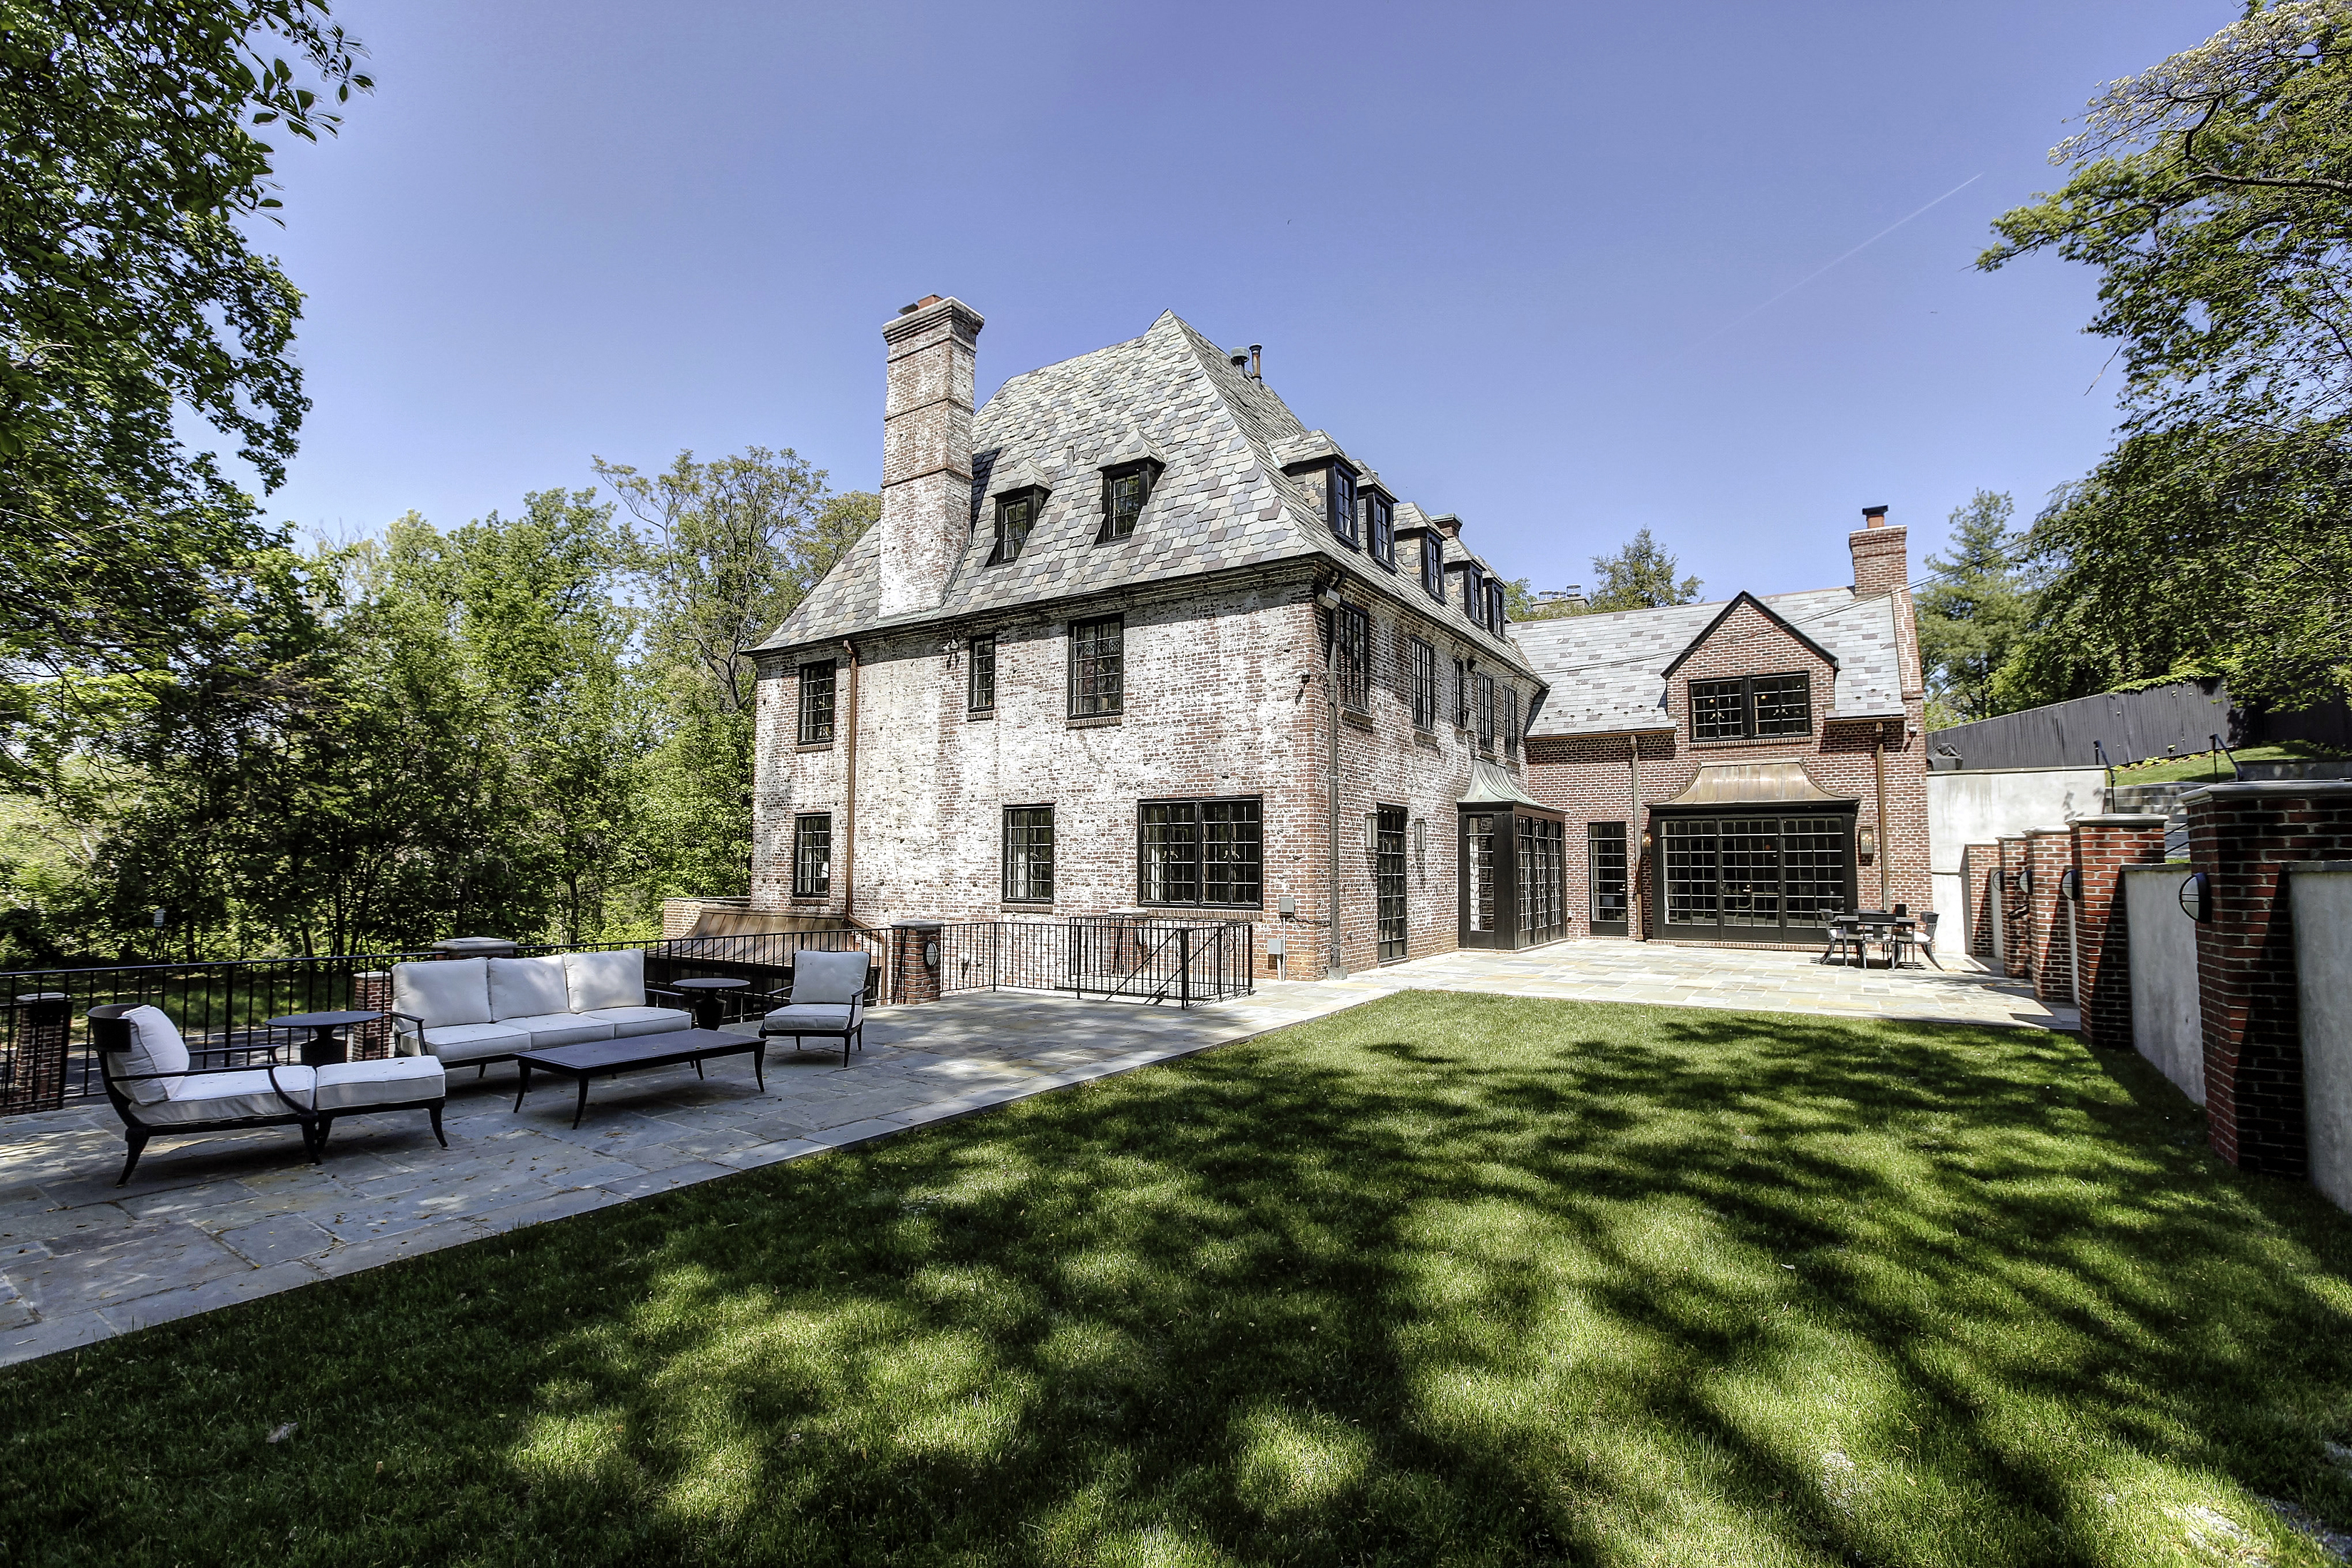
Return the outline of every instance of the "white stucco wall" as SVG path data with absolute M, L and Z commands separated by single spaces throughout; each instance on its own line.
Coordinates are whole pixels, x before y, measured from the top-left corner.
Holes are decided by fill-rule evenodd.
M 2200 1107 L 2206 1102 L 2195 927 L 2179 903 L 2179 887 L 2190 869 L 2186 863 L 2123 868 L 2135 1048 Z
M 1942 902 L 1943 879 L 1960 876 L 1964 847 L 2103 813 L 2106 808 L 2105 771 L 2098 768 L 1933 772 L 1927 773 L 1931 874 L 1939 879 L 1937 909 L 1962 908 L 1956 883 L 1952 903 Z
M 2341 1208 L 2352 1209 L 2352 862 L 2313 862 L 2294 867 L 2288 879 L 2294 932 L 2311 1177 L 2315 1184 Z

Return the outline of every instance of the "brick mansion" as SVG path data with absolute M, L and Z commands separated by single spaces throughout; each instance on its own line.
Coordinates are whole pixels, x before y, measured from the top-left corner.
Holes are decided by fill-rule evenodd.
M 1260 972 L 1307 979 L 1467 946 L 1517 948 L 1592 935 L 1748 944 L 1820 944 L 1828 917 L 1853 907 L 1929 904 L 1921 680 L 1904 534 L 1874 508 L 1852 537 L 1851 584 L 1706 604 L 1511 624 L 1500 575 L 1469 546 L 1461 520 L 1391 492 L 1368 454 L 1303 425 L 1258 374 L 1255 353 L 1224 351 L 1170 313 L 1136 339 L 1013 377 L 974 412 L 978 314 L 957 300 L 929 297 L 887 323 L 882 516 L 760 648 L 752 910 L 856 921 L 1030 920 L 1131 911 L 1250 921 Z

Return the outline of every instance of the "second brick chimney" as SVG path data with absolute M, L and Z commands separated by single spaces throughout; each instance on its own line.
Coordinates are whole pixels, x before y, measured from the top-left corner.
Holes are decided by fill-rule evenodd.
M 886 324 L 887 376 L 881 515 L 876 525 L 879 547 L 879 612 L 885 616 L 937 607 L 941 603 L 970 536 L 976 339 L 984 319 L 953 297 L 929 296 Z
M 1849 534 L 1855 594 L 1868 595 L 1901 591 L 1907 585 L 1907 548 L 1906 529 L 1886 525 L 1886 506 L 1864 508 L 1864 527 Z

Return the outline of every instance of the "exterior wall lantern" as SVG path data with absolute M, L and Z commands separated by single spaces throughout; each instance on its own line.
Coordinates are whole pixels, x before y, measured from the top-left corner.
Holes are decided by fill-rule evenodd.
M 2200 870 L 2185 877 L 2179 888 L 2179 901 L 2184 912 L 2192 921 L 2200 923 L 2209 923 L 2213 913 L 2210 876 Z
M 940 945 L 936 939 L 926 942 L 923 951 L 923 960 L 927 969 L 935 970 L 939 967 L 940 954 Z
M 1875 827 L 1865 826 L 1858 828 L 1856 837 L 1857 855 L 1862 861 L 1868 862 L 1874 858 L 1877 844 L 1877 837 Z
M 2078 868 L 2070 866 L 2062 872 L 2060 883 L 2060 893 L 2062 898 L 2070 902 L 2080 902 L 2082 895 L 2080 875 Z
M 1377 853 L 1379 847 L 1379 814 L 1376 810 L 1366 813 L 1364 818 L 1364 848 L 1369 853 Z

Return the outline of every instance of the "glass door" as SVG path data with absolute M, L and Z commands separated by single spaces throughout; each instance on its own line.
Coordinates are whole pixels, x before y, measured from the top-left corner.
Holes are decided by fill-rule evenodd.
M 1496 815 L 1490 813 L 1465 813 L 1462 819 L 1462 940 L 1465 945 L 1489 947 L 1496 945 Z
M 1659 819 L 1658 899 L 1665 934 L 1810 943 L 1818 939 L 1831 920 L 1849 906 L 1852 887 L 1853 820 L 1851 816 L 1785 817 L 1756 816 Z M 1596 911 L 1601 893 L 1596 873 Z
M 1377 959 L 1383 963 L 1405 958 L 1408 943 L 1406 857 L 1405 850 L 1407 817 L 1404 808 L 1384 805 L 1377 807 L 1375 866 L 1376 892 L 1379 929 Z
M 1595 822 L 1588 824 L 1588 879 L 1590 931 L 1596 935 L 1625 935 L 1629 933 L 1630 888 L 1626 826 L 1623 822 Z

